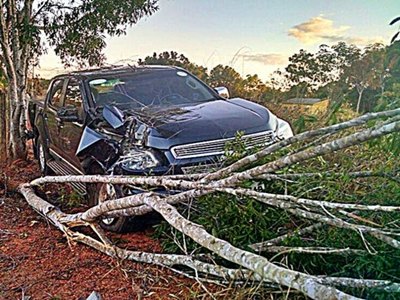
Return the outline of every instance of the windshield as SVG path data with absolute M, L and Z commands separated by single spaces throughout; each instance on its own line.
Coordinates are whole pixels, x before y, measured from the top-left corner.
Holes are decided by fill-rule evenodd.
M 142 108 L 151 106 L 178 105 L 215 100 L 214 94 L 200 81 L 186 72 L 174 69 L 167 70 L 145 70 L 122 75 L 116 74 L 90 79 L 89 84 L 94 102 L 99 107 L 106 105 L 113 105 L 122 108 Z

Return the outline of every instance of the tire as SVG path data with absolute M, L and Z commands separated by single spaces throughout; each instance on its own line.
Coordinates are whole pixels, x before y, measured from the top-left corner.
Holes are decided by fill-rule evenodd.
M 96 205 L 107 200 L 120 198 L 124 196 L 121 190 L 118 186 L 111 185 L 109 184 L 100 183 L 96 184 L 87 184 L 86 187 L 87 191 L 88 203 L 91 207 Z M 99 220 L 99 225 L 104 229 L 108 231 L 115 232 L 119 232 L 119 233 L 128 231 L 129 227 L 129 217 L 120 217 L 116 218 L 107 218 Z M 100 168 L 93 164 L 86 173 L 91 175 L 104 173 Z
M 47 161 L 48 163 L 50 157 L 48 149 L 44 144 L 39 136 L 36 140 L 35 147 L 36 145 L 36 152 L 38 164 L 40 171 L 43 177 L 44 176 L 51 175 L 52 173 L 50 169 L 47 164 Z
M 96 190 L 89 194 L 90 202 L 93 203 L 93 206 L 101 203 L 108 200 L 115 199 L 123 197 L 123 194 L 120 188 L 117 186 L 109 184 L 102 183 L 100 184 L 95 184 Z M 116 218 L 106 218 L 99 220 L 99 223 L 102 228 L 108 231 L 117 232 L 121 233 L 122 232 L 126 232 L 129 228 L 129 217 L 118 217 Z

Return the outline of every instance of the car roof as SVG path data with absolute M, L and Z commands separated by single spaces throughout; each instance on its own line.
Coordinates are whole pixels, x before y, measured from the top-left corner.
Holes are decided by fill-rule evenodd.
M 141 65 L 137 66 L 131 65 L 126 66 L 122 65 L 113 65 L 111 66 L 107 66 L 94 69 L 90 69 L 75 71 L 57 76 L 52 79 L 55 79 L 61 77 L 71 76 L 78 77 L 82 79 L 88 79 L 100 76 L 120 74 L 126 74 L 135 72 L 146 71 L 157 71 L 166 70 L 181 69 L 175 66 L 155 65 Z

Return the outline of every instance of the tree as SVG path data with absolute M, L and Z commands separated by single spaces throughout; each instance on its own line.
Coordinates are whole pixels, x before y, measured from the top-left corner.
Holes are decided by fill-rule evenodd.
M 206 67 L 200 66 L 189 61 L 189 60 L 186 56 L 182 54 L 178 54 L 177 52 L 173 51 L 167 52 L 169 51 L 165 51 L 158 54 L 154 52 L 152 56 L 148 56 L 143 59 L 139 59 L 138 63 L 141 65 L 171 65 L 181 67 L 187 70 L 192 73 L 196 76 L 205 81 L 207 80 L 208 76 Z
M 333 65 L 336 76 L 335 80 L 340 80 L 340 78 L 346 70 L 348 68 L 352 65 L 353 62 L 360 58 L 361 54 L 361 49 L 356 46 L 351 44 L 349 45 L 344 42 L 339 42 L 331 47 L 334 53 Z
M 100 65 L 104 60 L 103 50 L 106 45 L 105 40 L 105 35 L 118 36 L 125 33 L 128 26 L 135 24 L 142 18 L 153 14 L 157 9 L 157 0 L 131 0 L 117 1 L 95 0 L 69 0 L 65 1 L 57 0 L 1 0 L 0 23 L 0 60 L 8 85 L 7 91 L 10 111 L 9 116 L 9 126 L 10 136 L 8 141 L 0 141 L 7 144 L 8 154 L 9 159 L 26 158 L 25 133 L 26 129 L 24 113 L 26 106 L 27 75 L 30 66 L 35 63 L 44 50 L 42 38 L 46 37 L 48 44 L 52 46 L 65 64 L 91 65 Z
M 289 58 L 289 64 L 286 68 L 287 76 L 292 83 L 292 91 L 294 88 L 297 97 L 302 97 L 321 86 L 334 80 L 337 72 L 335 72 L 335 57 L 334 53 L 330 47 L 324 44 L 320 46 L 318 53 L 312 54 L 302 49 L 297 53 L 293 55 Z
M 299 52 L 293 55 L 289 58 L 289 65 L 285 69 L 287 73 L 287 77 L 292 83 L 292 87 L 296 87 L 296 97 L 302 97 L 306 94 L 309 87 L 315 86 L 315 76 L 317 72 L 317 65 L 314 55 L 302 49 Z
M 346 77 L 350 86 L 355 88 L 358 94 L 358 97 L 356 105 L 356 110 L 358 113 L 360 112 L 363 94 L 367 88 L 376 89 L 383 86 L 383 82 L 385 74 L 385 69 L 384 60 L 385 50 L 382 44 L 375 44 L 367 47 L 362 55 L 352 63 L 350 67 L 348 67 L 344 74 Z
M 270 75 L 270 79 L 266 84 L 269 89 L 268 94 L 271 98 L 267 99 L 274 103 L 278 103 L 280 101 L 284 100 L 284 91 L 288 90 L 290 86 L 290 84 L 286 75 L 284 71 L 277 69 Z
M 218 65 L 210 71 L 210 75 L 208 81 L 209 84 L 215 87 L 220 86 L 224 86 L 228 88 L 230 92 L 231 96 L 239 96 L 243 94 L 243 79 L 238 72 L 233 69 L 232 67 L 220 65 Z
M 389 73 L 385 81 L 386 88 L 391 88 L 394 84 L 399 83 L 400 83 L 400 41 L 395 41 L 395 42 L 388 46 L 386 50 L 385 66 Z
M 243 81 L 243 87 L 244 93 L 242 96 L 248 99 L 250 99 L 256 101 L 261 101 L 261 100 L 265 94 L 269 89 L 262 81 L 258 76 L 257 74 L 251 75 L 249 73 Z

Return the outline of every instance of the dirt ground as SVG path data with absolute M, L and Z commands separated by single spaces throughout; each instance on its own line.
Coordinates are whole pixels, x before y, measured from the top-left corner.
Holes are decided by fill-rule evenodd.
M 196 282 L 175 274 L 168 270 L 149 265 L 123 261 L 118 261 L 84 245 L 78 244 L 70 245 L 60 232 L 30 208 L 24 200 L 15 190 L 19 183 L 27 182 L 39 175 L 35 162 L 17 161 L 7 168 L 0 168 L 0 299 L 86 299 L 92 291 L 97 291 L 105 299 L 188 299 L 205 293 Z M 114 235 L 114 239 L 118 240 L 131 249 L 160 252 L 161 248 L 158 242 L 151 238 L 151 228 L 144 232 Z

